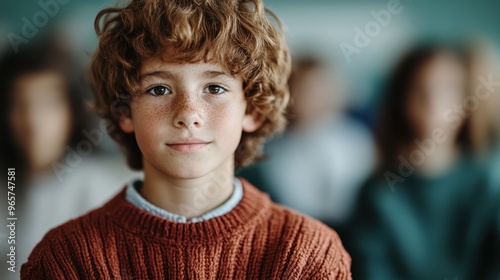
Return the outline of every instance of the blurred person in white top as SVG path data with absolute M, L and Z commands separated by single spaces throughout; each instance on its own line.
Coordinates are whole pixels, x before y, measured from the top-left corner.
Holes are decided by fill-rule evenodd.
M 98 206 L 112 196 L 126 177 L 133 177 L 121 160 L 108 157 L 97 157 L 99 146 L 103 141 L 105 131 L 90 128 L 88 124 L 90 116 L 85 110 L 82 86 L 78 81 L 81 70 L 72 58 L 71 53 L 59 44 L 65 40 L 50 38 L 44 38 L 31 42 L 18 53 L 6 53 L 0 63 L 2 70 L 1 85 L 1 126 L 3 130 L 2 145 L 5 150 L 5 155 L 2 159 L 1 165 L 6 177 L 8 168 L 15 168 L 15 217 L 17 217 L 15 231 L 15 244 L 7 242 L 11 231 L 5 227 L 0 230 L 0 247 L 3 260 L 7 258 L 6 254 L 10 252 L 10 246 L 15 245 L 15 274 L 8 270 L 11 265 L 3 261 L 0 279 L 18 279 L 20 267 L 36 244 L 40 241 L 47 231 Z M 10 215 L 7 210 L 7 187 L 0 195 L 0 216 L 5 218 Z
M 263 187 L 276 201 L 315 218 L 333 227 L 341 233 L 343 224 L 350 213 L 359 187 L 374 168 L 375 164 L 375 150 L 371 134 L 366 127 L 346 114 L 347 105 L 344 86 L 340 76 L 332 71 L 318 59 L 313 57 L 303 57 L 295 60 L 289 83 L 291 98 L 288 114 L 289 124 L 284 135 L 271 141 L 265 147 L 267 159 L 242 171 L 241 175 L 252 181 L 260 180 L 256 184 Z

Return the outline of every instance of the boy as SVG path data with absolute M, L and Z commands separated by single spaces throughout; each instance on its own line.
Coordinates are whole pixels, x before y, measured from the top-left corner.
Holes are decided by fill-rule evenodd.
M 287 79 L 290 69 L 289 53 L 280 30 L 275 28 L 266 17 L 266 10 L 260 0 L 207 0 L 201 1 L 133 0 L 127 7 L 102 10 L 95 20 L 100 43 L 91 65 L 93 84 L 99 112 L 114 124 L 109 130 L 112 137 L 124 147 L 130 167 L 144 170 L 144 180 L 132 183 L 102 207 L 50 231 L 37 246 L 21 269 L 22 279 L 76 279 L 350 279 L 350 258 L 343 248 L 336 233 L 318 222 L 272 203 L 269 198 L 242 179 L 234 178 L 234 169 L 249 163 L 260 155 L 260 147 L 265 138 L 285 125 L 283 114 L 288 98 Z

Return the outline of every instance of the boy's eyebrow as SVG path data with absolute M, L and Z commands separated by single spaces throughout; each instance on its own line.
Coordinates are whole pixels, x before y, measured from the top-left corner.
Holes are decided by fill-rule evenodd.
M 231 79 L 235 79 L 234 78 L 233 76 L 226 73 L 222 71 L 205 71 L 203 74 L 204 77 L 209 78 L 213 78 L 221 76 L 224 76 Z
M 173 79 L 175 75 L 168 71 L 163 71 L 159 70 L 161 71 L 155 71 L 149 72 L 142 74 L 139 76 L 139 80 L 141 80 L 148 77 L 156 77 L 166 79 Z M 203 77 L 206 78 L 213 78 L 221 76 L 224 76 L 231 79 L 234 79 L 234 77 L 222 71 L 218 71 L 210 70 L 211 71 L 206 71 L 203 73 Z
M 170 72 L 166 71 L 151 71 L 153 72 L 148 72 L 140 75 L 139 78 L 139 80 L 143 80 L 144 78 L 151 77 L 156 77 L 166 79 L 171 79 L 175 76 Z

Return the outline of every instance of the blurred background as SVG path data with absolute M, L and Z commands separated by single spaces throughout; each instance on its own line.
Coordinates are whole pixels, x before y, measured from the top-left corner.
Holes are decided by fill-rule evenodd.
M 353 259 L 353 279 L 500 279 L 500 82 L 498 53 L 500 49 L 500 2 L 492 0 L 471 1 L 389 0 L 310 0 L 266 0 L 264 4 L 281 17 L 295 64 L 289 84 L 293 100 L 286 115 L 290 123 L 284 134 L 270 139 L 265 148 L 267 159 L 237 172 L 269 194 L 273 200 L 322 221 L 337 231 Z M 2 127 L 6 132 L 0 143 L 4 150 L 1 168 L 16 167 L 17 177 L 16 200 L 19 220 L 17 269 L 47 230 L 69 219 L 80 215 L 106 201 L 130 179 L 141 175 L 128 169 L 118 147 L 105 134 L 106 123 L 91 112 L 92 94 L 85 85 L 84 72 L 97 41 L 92 22 L 102 8 L 116 5 L 116 1 L 78 0 L 24 0 L 0 2 L 0 48 Z M 2 228 L 0 235 L 3 259 L 8 232 Z M 2 197 L 1 209 L 7 209 L 7 199 Z M 9 267 L 4 260 L 1 274 Z

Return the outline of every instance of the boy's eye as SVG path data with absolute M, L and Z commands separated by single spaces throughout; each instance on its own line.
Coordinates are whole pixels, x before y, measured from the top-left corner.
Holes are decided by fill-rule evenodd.
M 210 85 L 205 88 L 204 92 L 208 93 L 213 94 L 215 95 L 224 93 L 226 91 L 222 86 L 216 85 Z
M 164 95 L 169 94 L 171 93 L 169 89 L 164 86 L 154 86 L 146 91 L 146 92 L 156 96 Z

